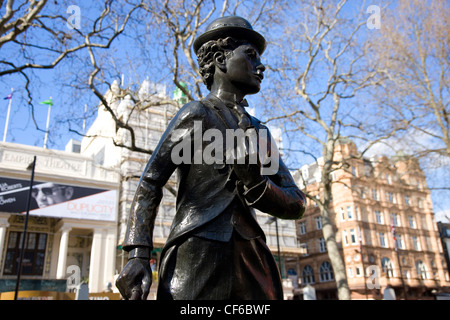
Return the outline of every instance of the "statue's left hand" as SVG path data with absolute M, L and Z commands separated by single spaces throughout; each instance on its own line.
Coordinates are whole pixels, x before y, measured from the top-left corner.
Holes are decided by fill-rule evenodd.
M 146 259 L 134 258 L 129 261 L 120 274 L 116 281 L 116 285 L 120 292 L 123 297 L 128 300 L 147 300 L 150 289 L 152 282 L 152 273 L 149 261 Z
M 234 171 L 238 179 L 248 188 L 250 188 L 262 182 L 264 178 L 261 174 L 261 168 L 259 162 L 255 164 L 251 164 L 249 159 L 249 155 L 246 155 L 244 164 L 238 164 L 236 162 L 233 166 Z

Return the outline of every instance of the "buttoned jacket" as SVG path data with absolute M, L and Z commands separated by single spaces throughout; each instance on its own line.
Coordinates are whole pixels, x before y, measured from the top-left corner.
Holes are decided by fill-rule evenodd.
M 224 212 L 236 197 L 240 197 L 252 212 L 255 208 L 261 211 L 283 219 L 300 219 L 305 211 L 305 196 L 298 188 L 280 156 L 277 174 L 264 176 L 264 180 L 252 189 L 240 188 L 233 171 L 233 164 L 217 163 L 207 164 L 204 160 L 200 161 L 198 152 L 203 152 L 210 142 L 201 138 L 207 129 L 218 129 L 225 137 L 227 130 L 239 130 L 237 118 L 223 102 L 210 93 L 203 101 L 193 101 L 183 106 L 171 121 L 155 149 L 142 174 L 132 204 L 127 231 L 123 247 L 126 250 L 139 246 L 153 247 L 152 238 L 155 218 L 163 194 L 162 190 L 173 172 L 177 171 L 178 185 L 176 204 L 176 212 L 167 241 L 166 247 L 204 226 Z M 258 131 L 262 129 L 269 130 L 257 119 L 250 116 L 252 124 Z M 188 156 L 183 153 L 181 158 L 190 160 L 178 163 L 179 153 L 182 148 L 193 152 Z M 270 138 L 266 140 L 268 144 L 272 143 Z M 265 150 L 271 150 L 270 144 Z

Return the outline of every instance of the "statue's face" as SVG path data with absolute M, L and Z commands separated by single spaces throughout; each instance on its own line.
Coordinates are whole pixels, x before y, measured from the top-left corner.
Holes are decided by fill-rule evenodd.
M 253 94 L 259 92 L 265 67 L 260 60 L 260 56 L 255 46 L 249 43 L 241 45 L 232 51 L 228 51 L 225 53 L 226 63 L 226 76 L 230 84 L 231 84 L 245 94 Z

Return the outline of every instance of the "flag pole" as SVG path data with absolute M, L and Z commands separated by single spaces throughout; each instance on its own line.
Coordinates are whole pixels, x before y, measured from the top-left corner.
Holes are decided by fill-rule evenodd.
M 82 130 L 83 128 L 83 134 L 85 134 L 86 117 L 87 111 L 87 104 L 85 104 L 84 113 L 83 126 Z
M 9 122 L 10 113 L 12 101 L 12 98 L 13 88 L 11 88 L 11 97 L 9 98 L 9 102 L 7 114 L 5 126 L 3 138 L 3 142 L 6 142 L 6 138 Z
M 48 106 L 48 111 L 46 127 L 46 131 L 44 140 L 44 144 L 43 148 L 45 149 L 47 148 L 47 144 L 49 129 L 49 125 L 50 115 L 52 103 L 49 103 Z M 52 97 L 50 97 L 50 100 L 52 100 Z

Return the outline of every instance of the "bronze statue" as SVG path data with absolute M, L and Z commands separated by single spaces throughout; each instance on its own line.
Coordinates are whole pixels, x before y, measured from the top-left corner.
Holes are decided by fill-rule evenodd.
M 215 19 L 194 42 L 194 50 L 198 58 L 201 75 L 210 93 L 204 100 L 186 103 L 172 120 L 153 153 L 141 177 L 132 205 L 126 237 L 123 247 L 129 254 L 129 261 L 118 277 L 116 284 L 125 299 L 147 299 L 152 280 L 149 262 L 152 245 L 152 237 L 154 222 L 162 195 L 162 189 L 173 172 L 177 169 L 178 179 L 178 190 L 176 212 L 168 239 L 162 251 L 159 272 L 158 299 L 283 299 L 283 294 L 279 271 L 272 255 L 265 242 L 265 236 L 255 217 L 254 208 L 283 219 L 300 219 L 305 211 L 305 197 L 295 184 L 291 175 L 274 147 L 274 143 L 269 134 L 266 139 L 260 139 L 268 130 L 260 121 L 245 111 L 245 96 L 259 92 L 265 68 L 259 57 L 265 50 L 266 42 L 262 35 L 254 31 L 250 23 L 241 17 L 232 16 Z M 256 133 L 256 146 L 251 133 L 237 142 L 242 144 L 231 148 L 228 142 L 236 140 L 237 132 Z M 255 152 L 258 156 L 256 161 L 251 157 Z M 230 133 L 236 135 L 229 139 Z

